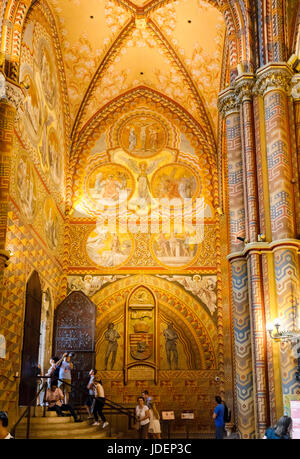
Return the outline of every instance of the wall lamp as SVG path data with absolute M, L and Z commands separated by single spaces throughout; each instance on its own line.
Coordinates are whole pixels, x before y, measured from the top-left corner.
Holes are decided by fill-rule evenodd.
M 269 333 L 270 338 L 276 342 L 286 342 L 290 343 L 293 351 L 294 356 L 298 361 L 297 371 L 296 372 L 295 377 L 297 381 L 300 381 L 300 330 L 295 329 L 291 331 L 285 330 L 280 330 L 281 322 L 279 318 L 276 318 L 272 323 L 268 323 L 266 328 Z

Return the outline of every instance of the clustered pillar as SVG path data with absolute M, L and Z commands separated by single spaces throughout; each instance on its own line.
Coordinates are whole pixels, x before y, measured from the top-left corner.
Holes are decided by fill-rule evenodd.
M 230 229 L 231 239 L 230 243 L 232 255 L 231 261 L 233 316 L 235 363 L 235 398 L 237 422 L 241 438 L 253 438 L 255 433 L 253 387 L 253 380 L 250 323 L 249 299 L 248 294 L 248 274 L 246 258 L 240 255 L 243 247 L 243 242 L 237 238 L 246 238 L 243 168 L 243 157 L 241 133 L 241 120 L 239 106 L 236 101 L 234 90 L 230 88 L 221 95 L 220 106 L 225 118 L 227 141 L 228 165 L 228 192 L 230 219 Z
M 224 90 L 219 96 L 219 108 L 226 122 L 228 170 L 228 197 L 230 217 L 231 253 L 228 257 L 231 265 L 232 283 L 233 322 L 235 349 L 236 424 L 242 438 L 261 438 L 274 416 L 274 398 L 269 392 L 277 387 L 270 372 L 268 345 L 266 305 L 272 316 L 275 309 L 282 320 L 282 328 L 291 330 L 295 325 L 295 305 L 300 304 L 299 269 L 299 254 L 300 244 L 296 232 L 296 198 L 293 184 L 298 173 L 298 164 L 292 164 L 290 132 L 292 122 L 289 118 L 291 99 L 289 95 L 292 71 L 286 64 L 271 64 L 260 69 L 256 75 L 244 73 L 237 77 L 233 86 Z M 297 365 L 289 345 L 281 345 L 280 357 L 283 403 L 286 411 L 289 397 L 296 393 L 295 376 Z M 300 115 L 297 104 L 294 110 L 297 145 L 299 149 L 299 129 Z M 258 119 L 254 120 L 254 114 L 262 110 L 262 122 Z M 269 217 L 270 231 L 263 234 Z M 270 298 L 276 300 L 276 307 L 270 307 Z M 266 263 L 266 257 L 272 257 L 272 262 Z M 242 415 L 246 408 L 247 416 Z

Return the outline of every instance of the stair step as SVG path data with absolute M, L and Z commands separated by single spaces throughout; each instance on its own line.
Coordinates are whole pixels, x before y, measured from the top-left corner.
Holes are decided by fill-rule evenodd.
M 30 419 L 30 423 L 34 425 L 37 424 L 42 424 L 40 425 L 49 424 L 65 424 L 74 423 L 73 417 L 58 417 L 55 412 L 55 417 L 34 417 Z M 20 425 L 25 424 L 27 424 L 27 418 L 23 418 L 23 419 L 20 424 Z

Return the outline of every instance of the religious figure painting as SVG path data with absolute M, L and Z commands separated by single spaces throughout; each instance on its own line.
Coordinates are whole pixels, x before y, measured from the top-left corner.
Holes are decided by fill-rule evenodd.
M 57 249 L 58 243 L 58 224 L 59 226 L 58 218 L 58 212 L 55 203 L 52 198 L 48 198 L 45 202 L 44 209 L 45 231 L 47 242 L 49 247 L 53 250 Z
M 31 140 L 35 143 L 39 141 L 41 135 L 42 121 L 42 107 L 38 91 L 33 77 L 30 71 L 24 74 L 23 79 L 26 89 L 26 97 L 24 102 L 25 122 L 26 128 Z
M 19 163 L 17 167 L 17 179 L 16 181 L 18 194 L 21 208 L 24 214 L 30 223 L 33 222 L 37 207 L 37 195 L 36 184 L 33 165 L 31 164 L 25 156 L 21 156 Z
M 165 147 L 167 139 L 167 133 L 163 125 L 157 120 L 154 117 L 141 115 L 138 115 L 128 120 L 121 128 L 119 134 L 119 138 L 120 144 L 126 152 L 138 158 L 148 158 L 153 156 L 159 152 Z
M 178 335 L 175 329 L 174 330 L 174 325 L 171 321 L 163 332 L 165 340 L 165 347 L 167 359 L 170 371 L 172 368 L 176 370 L 178 369 L 178 354 L 177 345 Z
M 86 184 L 87 194 L 94 204 L 100 204 L 104 206 L 115 206 L 125 201 L 131 197 L 134 191 L 134 178 L 127 168 L 118 164 L 105 164 L 94 169 L 87 178 Z
M 38 42 L 39 56 L 38 65 L 40 76 L 42 88 L 45 96 L 46 101 L 50 108 L 53 109 L 55 105 L 57 94 L 57 84 L 55 70 L 54 72 L 55 67 L 53 53 L 54 52 L 50 51 L 48 43 L 43 39 Z
M 184 199 L 192 199 L 198 196 L 200 191 L 200 186 L 199 179 L 194 174 L 190 167 L 176 163 L 164 166 L 156 171 L 152 177 L 151 182 L 151 190 L 154 198 L 167 199 L 171 201 L 175 199 L 183 200 Z
M 144 214 L 143 210 L 144 211 L 148 212 L 148 207 L 151 203 L 152 207 L 154 204 L 151 194 L 150 188 L 149 177 L 155 170 L 161 161 L 161 159 L 152 160 L 148 162 L 144 161 L 139 162 L 130 158 L 124 157 L 126 156 L 121 156 L 121 158 L 130 168 L 137 176 L 137 193 L 130 202 L 129 208 L 136 211 L 139 214 Z
M 209 310 L 211 315 L 214 315 L 217 309 L 217 276 L 203 276 L 196 274 L 198 275 L 190 276 L 175 275 L 173 276 L 164 275 L 158 276 L 168 280 L 172 282 L 177 282 L 181 285 L 188 291 L 201 300 Z
M 129 234 L 115 233 L 111 233 L 104 227 L 98 226 L 89 235 L 86 242 L 86 250 L 89 257 L 96 265 L 107 268 L 114 268 L 123 264 L 130 258 L 133 247 L 133 240 Z
M 118 347 L 118 341 L 121 337 L 119 333 L 116 329 L 114 325 L 114 323 L 109 323 L 107 330 L 105 333 L 105 340 L 108 342 L 106 351 L 105 356 L 105 366 L 104 370 L 106 371 L 108 366 L 110 356 L 111 356 L 110 367 L 111 370 L 113 370 L 115 364 Z
M 155 257 L 161 263 L 167 266 L 176 268 L 188 265 L 194 260 L 198 252 L 198 246 L 199 248 L 196 232 L 192 230 L 191 232 L 182 232 L 180 233 L 172 231 L 168 234 L 161 233 L 152 237 L 152 250 Z
M 49 132 L 48 141 L 48 162 L 51 176 L 55 184 L 57 185 L 61 183 L 63 169 L 62 165 L 63 159 L 62 149 L 61 149 L 59 140 L 56 131 L 52 127 Z

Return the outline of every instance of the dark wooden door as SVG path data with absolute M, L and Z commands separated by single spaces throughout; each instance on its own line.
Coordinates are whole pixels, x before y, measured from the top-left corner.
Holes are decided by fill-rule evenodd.
M 37 389 L 37 382 L 36 377 L 38 364 L 40 337 L 41 305 L 42 305 L 42 291 L 39 276 L 37 272 L 33 272 L 26 286 L 26 296 L 25 315 L 23 341 L 21 372 L 21 377 L 19 389 L 19 406 L 29 406 L 35 397 Z
M 96 307 L 83 292 L 72 292 L 57 308 L 55 312 L 54 331 L 54 343 L 53 350 L 54 354 L 60 358 L 66 352 L 71 352 L 73 355 L 71 360 L 74 366 L 72 373 L 72 387 L 74 387 L 70 397 L 70 402 L 83 403 L 85 396 L 86 388 L 89 378 L 89 371 L 95 366 L 95 331 Z

